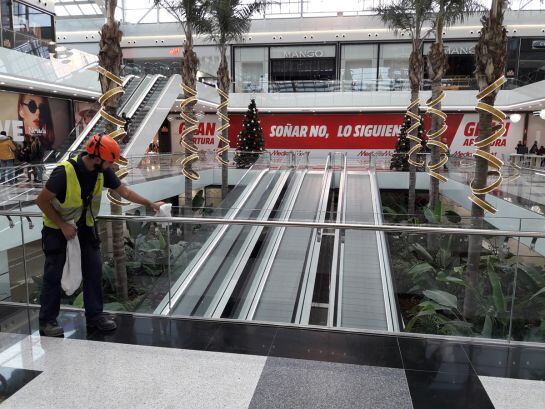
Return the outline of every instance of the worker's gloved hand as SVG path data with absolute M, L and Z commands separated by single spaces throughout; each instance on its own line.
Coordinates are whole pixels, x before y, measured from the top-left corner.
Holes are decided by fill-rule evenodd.
M 77 230 L 75 226 L 71 224 L 65 223 L 61 228 L 61 230 L 66 239 L 66 240 L 70 240 L 76 237 L 77 233 Z
M 158 212 L 160 208 L 163 204 L 166 204 L 163 202 L 156 202 L 151 205 L 151 208 L 156 212 Z

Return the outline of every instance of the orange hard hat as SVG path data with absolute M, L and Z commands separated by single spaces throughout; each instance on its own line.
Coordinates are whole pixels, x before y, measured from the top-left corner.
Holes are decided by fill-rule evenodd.
M 96 134 L 89 138 L 86 144 L 86 152 L 91 155 L 99 157 L 103 160 L 109 162 L 114 162 L 118 160 L 120 156 L 120 148 L 117 142 L 107 134 L 99 135 L 101 134 Z

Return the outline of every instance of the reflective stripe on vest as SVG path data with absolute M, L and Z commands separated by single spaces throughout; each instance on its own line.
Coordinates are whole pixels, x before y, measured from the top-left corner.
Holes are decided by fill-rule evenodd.
M 81 187 L 74 166 L 68 160 L 59 164 L 65 168 L 66 176 L 66 195 L 65 200 L 62 204 L 56 197 L 51 202 L 52 206 L 59 215 L 63 221 L 68 222 L 72 221 L 75 223 L 81 218 L 83 210 L 83 201 L 81 195 Z M 90 227 L 94 226 L 94 220 L 93 216 L 97 216 L 100 210 L 100 207 L 104 182 L 104 174 L 100 172 L 94 187 L 90 205 L 91 208 L 87 210 L 86 219 L 86 225 Z M 48 227 L 58 229 L 58 226 L 43 213 L 43 224 Z M 72 160 L 78 161 L 77 157 Z

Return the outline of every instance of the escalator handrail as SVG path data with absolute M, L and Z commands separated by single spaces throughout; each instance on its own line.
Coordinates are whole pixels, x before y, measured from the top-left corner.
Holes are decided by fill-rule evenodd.
M 392 275 L 390 266 L 385 233 L 377 230 L 376 232 L 377 240 L 379 262 L 380 266 L 387 323 L 388 327 L 388 331 L 399 331 L 399 320 L 397 316 L 396 304 L 396 300 L 393 288 Z M 374 224 L 379 225 L 383 224 L 381 203 L 380 198 L 376 175 L 375 171 L 369 171 L 370 178 L 371 194 L 373 202 Z
M 330 327 L 335 325 L 335 308 L 337 308 L 337 317 L 339 317 L 341 308 L 340 297 L 336 297 L 337 294 L 341 294 L 341 275 L 343 264 L 344 232 L 336 228 L 333 248 L 331 276 L 330 281 L 329 304 L 327 324 Z M 344 222 L 346 211 L 346 201 L 347 161 L 347 156 L 345 152 L 343 155 L 343 166 L 340 178 L 336 220 L 337 225 Z

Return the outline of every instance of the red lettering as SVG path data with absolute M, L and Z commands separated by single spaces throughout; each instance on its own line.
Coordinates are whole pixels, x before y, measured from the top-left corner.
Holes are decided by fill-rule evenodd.
M 464 135 L 467 137 L 472 137 L 476 135 L 478 131 L 478 124 L 477 126 L 475 122 L 468 122 L 465 127 L 464 130 Z
M 207 123 L 206 126 L 206 135 L 213 135 L 215 134 L 216 124 L 217 123 Z

